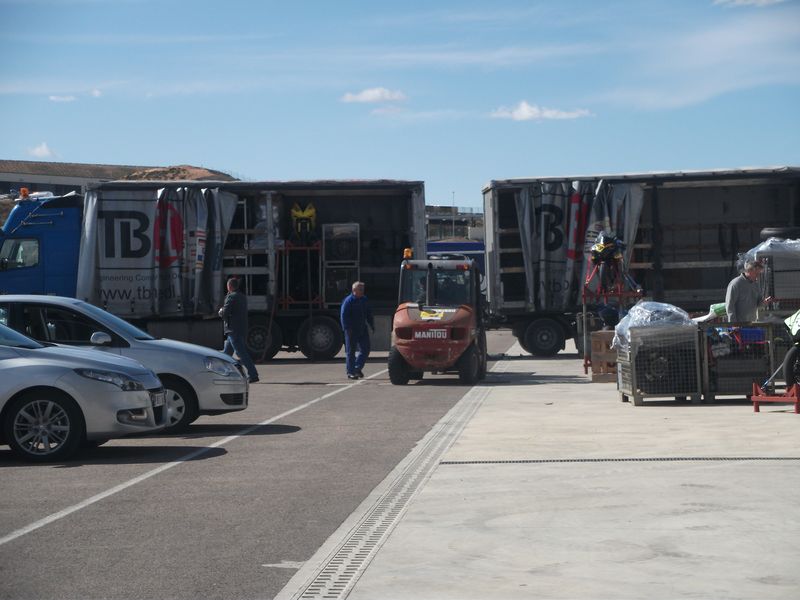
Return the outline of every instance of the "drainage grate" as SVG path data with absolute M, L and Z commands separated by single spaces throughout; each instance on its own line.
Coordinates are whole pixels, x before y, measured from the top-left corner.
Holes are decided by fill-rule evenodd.
M 440 459 L 460 434 L 490 391 L 490 387 L 473 387 L 438 425 L 439 429 L 417 450 L 417 456 L 412 459 L 406 469 L 399 474 L 387 491 L 336 549 L 318 572 L 293 598 L 305 600 L 346 598 L 359 578 L 402 517 L 409 502 L 440 463 Z
M 473 465 L 528 464 L 561 463 L 591 463 L 614 462 L 655 462 L 726 461 L 730 462 L 745 461 L 800 461 L 800 457 L 634 457 L 621 457 L 619 458 L 575 458 L 553 459 L 528 459 L 506 460 L 476 460 L 454 461 L 441 461 L 439 465 Z

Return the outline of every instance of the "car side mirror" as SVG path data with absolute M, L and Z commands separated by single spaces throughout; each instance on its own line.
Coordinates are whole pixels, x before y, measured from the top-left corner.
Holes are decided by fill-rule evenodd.
M 104 332 L 97 331 L 92 334 L 90 338 L 90 343 L 95 346 L 101 346 L 110 345 L 112 342 L 112 337 L 108 333 Z
M 6 258 L 0 258 L 0 271 L 6 271 L 8 268 L 8 259 Z

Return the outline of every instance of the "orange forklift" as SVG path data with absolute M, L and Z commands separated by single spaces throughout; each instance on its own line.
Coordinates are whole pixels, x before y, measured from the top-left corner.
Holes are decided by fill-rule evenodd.
M 485 301 L 480 289 L 480 274 L 475 262 L 463 255 L 453 254 L 432 255 L 425 259 L 412 259 L 411 249 L 406 249 L 401 266 L 398 307 L 393 317 L 392 344 L 388 358 L 389 377 L 393 385 L 405 385 L 411 380 L 421 380 L 424 373 L 457 373 L 461 383 L 472 385 L 486 377 L 487 366 Z

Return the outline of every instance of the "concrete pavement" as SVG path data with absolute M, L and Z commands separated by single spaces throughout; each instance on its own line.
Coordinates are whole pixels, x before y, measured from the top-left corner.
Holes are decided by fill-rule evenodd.
M 421 456 L 402 462 L 288 584 L 277 598 L 422 599 L 594 598 L 722 598 L 795 599 L 800 597 L 800 446 L 800 418 L 789 405 L 768 405 L 755 414 L 747 401 L 706 404 L 649 400 L 642 408 L 620 402 L 614 384 L 590 384 L 574 354 L 550 360 L 531 360 L 515 345 L 486 382 L 468 394 L 418 448 Z M 378 509 L 401 483 L 407 497 L 383 519 Z M 326 568 L 348 575 L 338 583 L 324 574 Z M 365 525 L 374 527 L 368 537 L 359 533 Z M 357 545 L 363 537 L 372 541 L 365 549 Z M 354 559 L 339 558 L 351 547 Z M 420 484 L 408 483 L 410 469 Z M 441 450 L 428 451 L 439 438 Z

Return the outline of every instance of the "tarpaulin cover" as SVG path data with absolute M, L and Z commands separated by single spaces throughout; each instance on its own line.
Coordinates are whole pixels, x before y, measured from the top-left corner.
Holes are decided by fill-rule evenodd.
M 236 207 L 236 195 L 216 189 L 176 188 L 165 187 L 157 190 L 137 190 L 91 191 L 86 194 L 76 295 L 117 315 L 133 317 L 203 315 L 214 315 L 224 296 L 222 267 L 223 247 Z
M 516 198 L 516 205 L 526 280 L 526 306 L 532 310 L 550 309 L 563 310 L 575 305 L 577 301 L 578 281 L 583 258 L 582 253 L 586 222 L 593 195 L 592 185 L 584 181 L 575 189 L 570 181 L 558 182 L 535 182 L 522 188 Z
M 671 328 L 680 327 L 696 327 L 686 311 L 670 304 L 651 301 L 639 301 L 615 327 L 615 335 L 611 347 L 625 349 L 629 348 L 630 328 L 651 328 L 653 334 L 657 335 L 660 328 L 667 327 Z
M 741 269 L 746 261 L 751 260 L 756 260 L 764 257 L 773 256 L 783 256 L 800 258 L 800 240 L 785 239 L 772 237 L 744 253 L 740 255 L 738 266 Z

